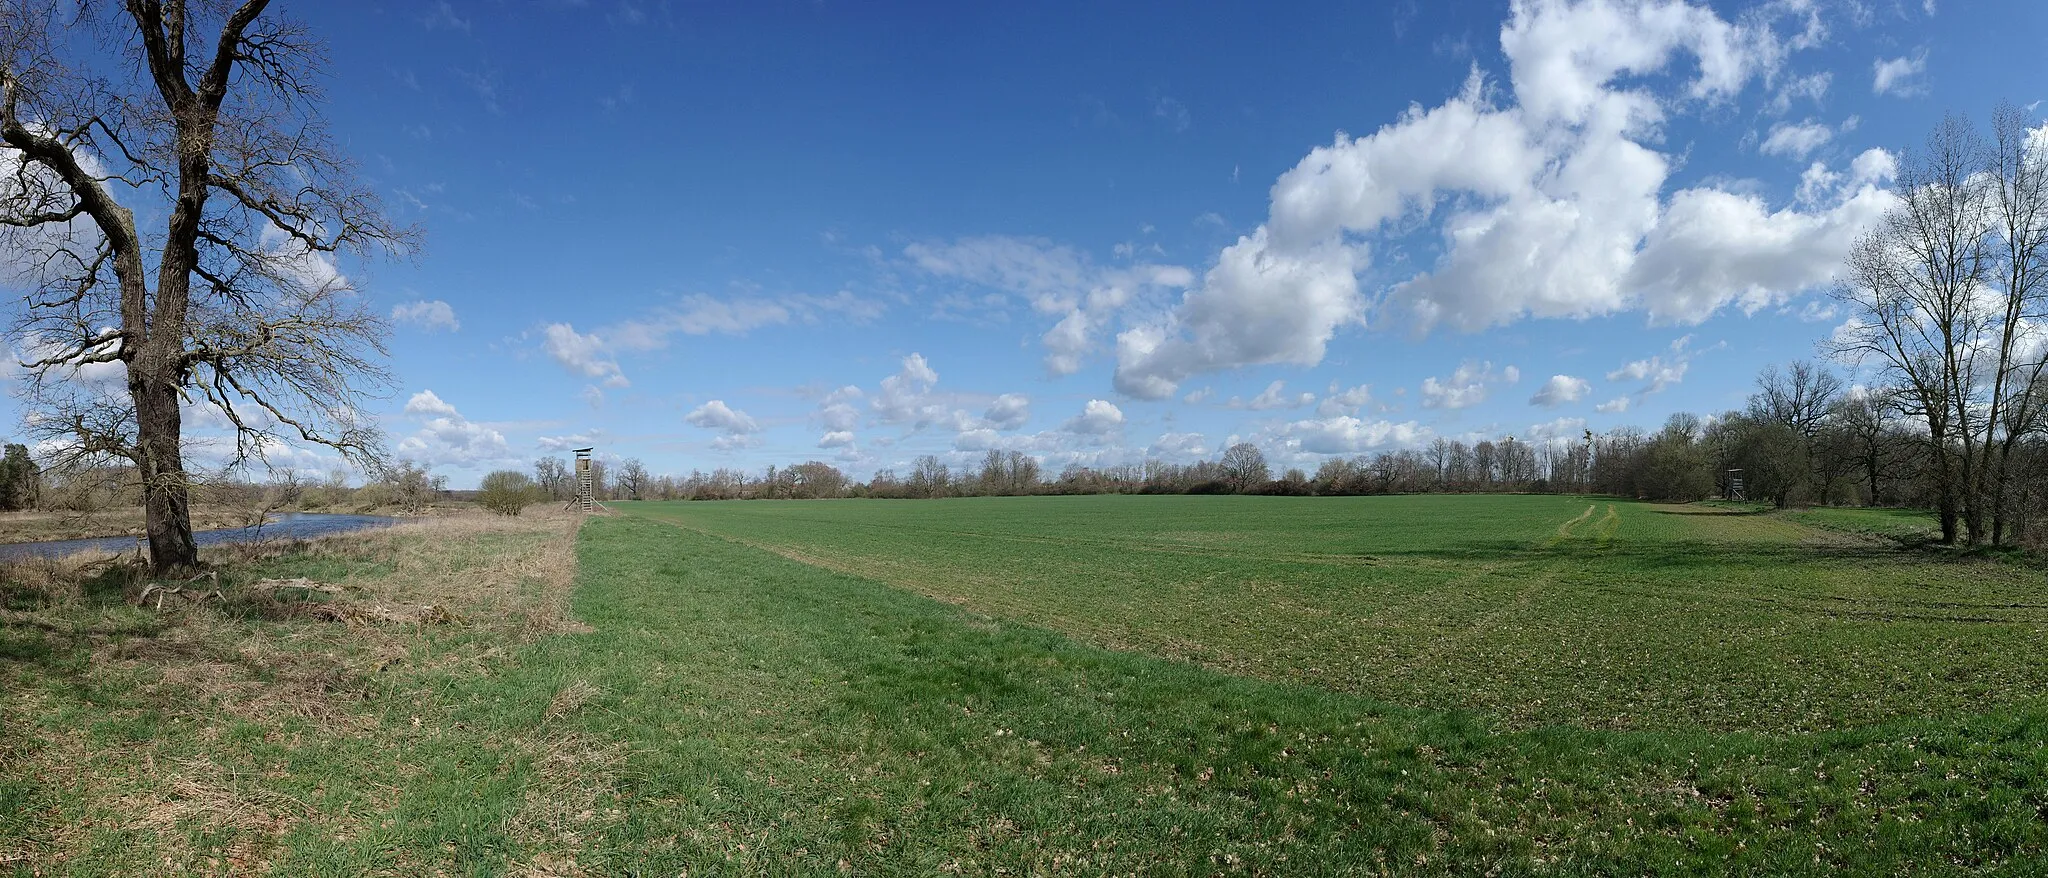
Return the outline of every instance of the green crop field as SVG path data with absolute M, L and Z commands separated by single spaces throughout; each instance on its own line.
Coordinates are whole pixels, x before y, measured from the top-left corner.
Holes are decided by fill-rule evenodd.
M 1705 506 L 1666 506 L 1564 496 L 1451 496 L 1308 498 L 1118 496 L 964 499 L 930 503 L 820 502 L 625 505 L 632 513 L 923 594 L 985 614 L 1050 628 L 1098 645 L 1184 659 L 1247 676 L 1298 683 L 1420 707 L 1470 710 L 1512 729 L 1556 724 L 1609 729 L 1705 729 L 1778 733 L 1838 728 L 2022 702 L 2048 690 L 2048 582 L 2037 567 L 1936 559 L 1854 531 L 1904 528 L 1898 514 L 1827 511 L 1824 529 L 1793 516 Z
M 582 525 L 487 521 L 369 535 L 261 557 L 231 580 L 302 576 L 345 586 L 333 608 L 446 604 L 452 622 L 354 627 L 252 597 L 169 616 L 106 599 L 0 616 L 0 874 L 571 875 L 2042 874 L 2048 861 L 2048 707 L 2041 702 L 2048 581 L 2024 559 L 1936 554 L 1876 535 L 1912 525 L 1893 513 L 1790 514 L 1554 497 L 1267 498 L 1173 496 L 635 504 Z

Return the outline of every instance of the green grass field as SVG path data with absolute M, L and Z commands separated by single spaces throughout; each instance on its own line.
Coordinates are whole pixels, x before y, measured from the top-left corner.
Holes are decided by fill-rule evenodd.
M 995 616 L 1047 627 L 1095 644 L 1185 659 L 1247 676 L 1305 684 L 1421 707 L 1473 710 L 1514 729 L 1554 724 L 1616 729 L 1709 729 L 1774 733 L 1837 728 L 2021 701 L 2048 690 L 2048 585 L 2038 568 L 1945 561 L 1777 514 L 1546 496 L 1420 496 L 1311 499 L 1111 496 L 968 499 L 931 503 L 628 504 L 629 512 L 899 587 Z M 1899 515 L 1858 511 L 1816 513 L 1897 528 Z
M 898 502 L 636 504 L 585 525 L 576 544 L 572 621 L 547 624 L 547 564 L 517 560 L 531 542 L 501 535 L 377 538 L 397 547 L 275 557 L 261 571 L 386 588 L 487 566 L 517 600 L 475 588 L 461 624 L 354 640 L 332 623 L 215 617 L 170 624 L 132 609 L 78 607 L 34 625 L 13 614 L 0 642 L 0 867 L 41 874 L 523 875 L 1336 874 L 2036 874 L 2048 868 L 2048 711 L 2040 704 L 2044 574 L 2009 560 L 1936 557 L 1786 515 L 1550 497 L 1269 498 L 1091 497 Z M 319 708 L 260 709 L 266 664 L 272 683 L 318 681 Z

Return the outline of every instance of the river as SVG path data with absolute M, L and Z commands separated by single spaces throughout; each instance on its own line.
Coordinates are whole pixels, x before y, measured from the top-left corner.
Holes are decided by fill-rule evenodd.
M 404 519 L 384 516 L 324 513 L 277 513 L 260 526 L 202 531 L 194 533 L 195 542 L 201 546 L 254 542 L 264 540 L 289 540 L 304 539 L 392 525 Z M 129 553 L 136 550 L 137 540 L 133 535 L 53 541 L 0 544 L 0 561 L 31 557 L 60 557 L 87 552 Z

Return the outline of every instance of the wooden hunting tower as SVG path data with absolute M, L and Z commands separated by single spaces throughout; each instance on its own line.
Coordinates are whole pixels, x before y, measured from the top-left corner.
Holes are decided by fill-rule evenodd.
M 595 506 L 592 461 L 591 454 L 593 446 L 574 450 L 577 493 L 575 501 L 577 508 L 586 513 L 594 511 Z

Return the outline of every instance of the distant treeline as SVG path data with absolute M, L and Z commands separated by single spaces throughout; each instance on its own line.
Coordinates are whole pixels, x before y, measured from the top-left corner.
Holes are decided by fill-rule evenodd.
M 1803 362 L 1764 371 L 1745 409 L 1709 416 L 1674 414 L 1655 432 L 1632 426 L 1536 441 L 1509 436 L 1470 442 L 1442 437 L 1422 447 L 1327 459 L 1312 472 L 1297 467 L 1276 472 L 1258 446 L 1239 442 L 1216 459 L 1180 464 L 1154 460 L 1108 467 L 1069 466 L 1055 474 L 1044 472 L 1038 460 L 1018 451 L 989 450 L 977 467 L 956 470 L 933 454 L 918 457 L 907 474 L 885 468 L 863 484 L 828 463 L 814 461 L 752 473 L 730 468 L 651 477 L 637 459 L 613 469 L 599 463 L 595 475 L 599 498 L 672 500 L 787 499 L 858 497 L 918 499 L 947 497 L 1124 493 L 1319 496 L 1441 492 L 1593 493 L 1673 502 L 1735 496 L 1780 507 L 1815 504 L 1938 507 L 1942 503 L 1939 452 L 1899 394 L 1850 388 L 1828 370 Z M 2048 507 L 2048 446 L 2037 431 L 2017 442 L 1983 504 L 1998 518 L 2000 542 L 2019 542 L 2034 534 Z M 574 494 L 571 472 L 561 459 L 537 460 L 534 481 L 545 497 L 566 499 Z
M 242 473 L 188 474 L 193 503 L 206 506 L 240 508 L 254 516 L 277 511 L 392 512 L 418 512 L 435 502 L 454 498 L 461 493 L 447 490 L 446 479 L 407 459 L 381 467 L 364 485 L 351 487 L 349 471 L 337 470 L 317 479 L 295 471 L 279 469 L 266 481 L 254 481 Z M 0 510 L 37 509 L 73 513 L 90 513 L 139 505 L 142 491 L 139 473 L 133 466 L 114 465 L 80 466 L 39 469 L 21 445 L 9 445 L 0 458 Z

